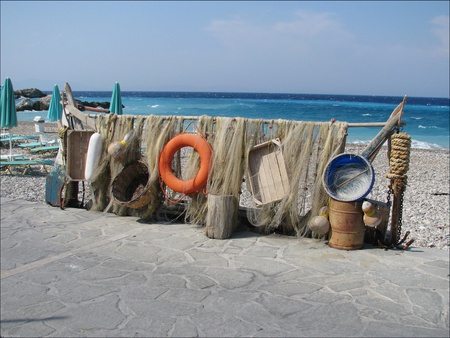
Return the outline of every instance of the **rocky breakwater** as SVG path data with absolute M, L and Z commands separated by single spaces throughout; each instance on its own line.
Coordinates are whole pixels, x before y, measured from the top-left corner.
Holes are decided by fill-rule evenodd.
M 15 90 L 14 94 L 16 99 L 23 98 L 16 105 L 16 111 L 37 110 L 35 111 L 44 110 L 48 110 L 49 104 L 50 104 L 51 96 L 46 94 L 40 90 L 35 88 L 31 88 L 29 89 L 25 89 Z M 37 98 L 40 100 L 31 100 Z
M 15 90 L 14 94 L 16 99 L 22 98 L 16 105 L 16 111 L 41 111 L 48 110 L 52 96 L 51 94 L 47 94 L 36 88 L 25 89 Z M 79 109 L 84 110 L 84 107 L 100 108 L 108 110 L 111 102 L 99 102 L 95 101 L 91 102 L 75 99 L 76 104 Z

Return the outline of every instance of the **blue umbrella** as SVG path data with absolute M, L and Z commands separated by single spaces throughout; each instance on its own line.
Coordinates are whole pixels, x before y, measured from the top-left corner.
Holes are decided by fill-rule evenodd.
M 11 80 L 8 78 L 6 78 L 1 90 L 0 111 L 1 109 L 0 122 L 0 128 L 8 128 L 9 132 L 9 136 L 10 152 L 9 159 L 11 160 L 13 156 L 12 155 L 11 129 L 12 128 L 18 125 L 17 119 L 17 115 L 15 107 L 15 100 L 13 86 Z
M 58 86 L 55 83 L 54 87 L 51 100 L 50 103 L 47 118 L 51 121 L 57 121 L 61 119 L 62 113 L 62 109 L 61 98 Z
M 116 82 L 113 91 L 109 109 L 111 113 L 114 113 L 118 115 L 122 115 L 123 113 L 121 95 L 120 87 L 118 82 Z

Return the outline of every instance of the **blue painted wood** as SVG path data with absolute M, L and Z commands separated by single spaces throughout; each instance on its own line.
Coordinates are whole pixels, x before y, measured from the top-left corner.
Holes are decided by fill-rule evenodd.
M 61 193 L 63 189 L 65 181 L 66 176 L 65 172 L 60 165 L 56 165 L 53 171 L 47 175 L 46 180 L 46 203 L 52 206 L 61 207 L 62 203 L 61 198 Z

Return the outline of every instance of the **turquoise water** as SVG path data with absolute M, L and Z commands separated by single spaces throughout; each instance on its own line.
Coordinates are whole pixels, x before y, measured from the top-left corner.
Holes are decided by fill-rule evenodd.
M 336 120 L 353 123 L 360 122 L 385 122 L 398 104 L 402 101 L 403 97 L 361 96 L 282 94 L 248 93 L 202 93 L 170 92 L 122 92 L 122 102 L 124 106 L 124 114 L 139 115 L 172 115 L 199 116 L 203 115 L 271 119 L 283 119 L 305 121 L 329 121 L 332 117 Z M 449 99 L 443 98 L 407 98 L 402 121 L 407 123 L 403 130 L 412 136 L 413 147 L 428 149 L 449 149 Z M 380 131 L 381 127 L 349 128 L 348 142 L 366 144 Z M 74 97 L 82 101 L 110 101 L 112 92 L 74 92 Z M 46 117 L 47 111 L 38 112 L 18 112 L 18 121 L 33 121 L 35 116 Z

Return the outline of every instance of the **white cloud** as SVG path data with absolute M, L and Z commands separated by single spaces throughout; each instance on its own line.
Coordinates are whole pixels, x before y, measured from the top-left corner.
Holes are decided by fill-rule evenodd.
M 340 22 L 336 19 L 334 14 L 326 12 L 316 13 L 299 11 L 295 13 L 296 17 L 295 20 L 284 22 L 279 22 L 274 25 L 274 30 L 282 34 L 294 35 L 308 37 L 316 37 L 322 34 L 329 34 L 338 35 L 336 34 L 349 35 L 343 28 Z
M 313 63 L 317 68 L 321 64 L 329 64 L 335 62 L 330 50 L 336 55 L 337 51 L 341 50 L 341 56 L 345 57 L 348 53 L 343 46 L 348 45 L 352 39 L 353 35 L 347 31 L 333 13 L 323 12 L 312 12 L 298 11 L 285 20 L 278 19 L 271 22 L 261 22 L 240 17 L 235 17 L 228 19 L 218 19 L 210 21 L 206 29 L 222 46 L 221 54 L 229 60 L 239 60 L 240 65 L 248 63 L 243 68 L 254 67 L 258 64 L 266 64 L 266 68 L 273 67 L 276 63 L 289 74 L 292 68 L 304 67 L 311 68 Z
M 264 41 L 264 44 L 272 43 L 278 41 L 292 42 L 292 40 L 299 42 L 309 41 L 318 37 L 325 38 L 332 40 L 338 38 L 347 38 L 352 35 L 345 30 L 339 20 L 334 17 L 334 14 L 325 12 L 319 13 L 305 12 L 297 11 L 293 20 L 280 21 L 273 23 L 261 24 L 240 18 L 225 19 L 219 20 L 212 20 L 207 28 L 207 30 L 222 42 L 228 46 L 240 46 L 246 43 L 252 42 L 252 44 Z
M 234 17 L 227 19 L 218 19 L 210 21 L 206 29 L 219 44 L 216 54 L 217 58 L 212 58 L 217 66 L 215 71 L 222 80 L 228 79 L 235 82 L 238 74 L 239 83 L 234 85 L 253 87 L 253 90 L 264 90 L 255 88 L 255 83 L 263 85 L 268 83 L 279 91 L 292 91 L 290 87 L 294 86 L 296 91 L 310 91 L 312 87 L 320 87 L 325 79 L 340 77 L 345 77 L 349 70 L 346 60 L 351 56 L 351 44 L 353 36 L 345 30 L 342 23 L 332 13 L 324 12 L 296 12 L 288 18 L 262 22 L 241 17 Z M 302 84 L 308 88 L 302 89 L 298 87 Z M 322 74 L 320 80 L 316 74 Z
M 262 36 L 264 32 L 264 26 L 259 26 L 248 21 L 244 20 L 240 18 L 234 18 L 227 20 L 212 20 L 206 30 L 212 34 L 217 38 L 223 43 L 229 46 L 240 45 L 245 40 L 254 40 L 254 39 Z
M 440 56 L 449 57 L 449 16 L 445 15 L 441 15 L 434 18 L 431 22 L 434 26 L 432 32 L 437 36 L 440 41 L 440 46 L 438 46 L 434 52 L 435 56 Z

